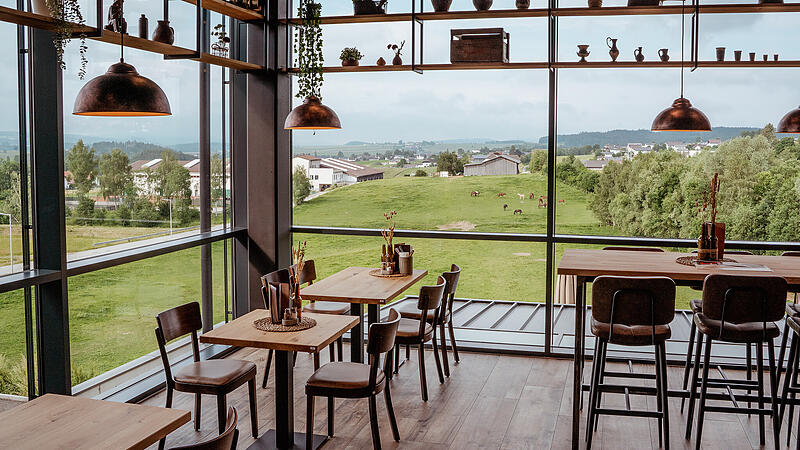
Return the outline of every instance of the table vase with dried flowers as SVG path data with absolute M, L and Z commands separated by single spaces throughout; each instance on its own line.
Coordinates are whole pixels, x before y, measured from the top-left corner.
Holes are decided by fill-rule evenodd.
M 300 294 L 299 278 L 303 271 L 305 262 L 306 241 L 298 241 L 298 247 L 292 247 L 292 258 L 294 262 L 294 271 L 290 275 L 290 283 L 292 290 L 292 306 L 295 308 L 298 320 L 301 320 L 302 310 L 302 300 Z
M 381 233 L 385 242 L 382 246 L 381 261 L 381 273 L 385 275 L 390 275 L 394 273 L 394 258 L 393 237 L 396 224 L 393 219 L 398 214 L 394 210 L 383 214 L 384 217 L 387 222 L 387 226 L 382 228 Z
M 718 173 L 715 173 L 712 178 L 706 198 L 703 203 L 702 207 L 698 207 L 698 211 L 704 219 L 701 226 L 701 234 L 698 240 L 698 259 L 705 261 L 715 261 L 722 260 L 724 254 L 725 224 L 717 222 L 717 204 L 720 182 Z M 710 210 L 709 220 L 705 220 L 705 211 Z

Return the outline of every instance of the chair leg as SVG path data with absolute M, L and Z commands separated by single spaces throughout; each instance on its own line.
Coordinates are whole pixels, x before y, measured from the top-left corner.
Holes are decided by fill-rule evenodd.
M 659 344 L 661 379 L 661 386 L 660 390 L 663 404 L 663 424 L 664 422 L 663 431 L 664 450 L 669 450 L 670 429 L 669 426 L 669 404 L 668 389 L 667 368 L 667 364 L 665 343 L 663 342 Z
M 709 337 L 705 344 L 705 351 L 703 369 L 703 376 L 701 388 L 698 412 L 698 419 L 696 440 L 695 449 L 700 450 L 701 446 L 702 432 L 703 424 L 708 383 L 712 339 Z
M 758 404 L 759 409 L 764 409 L 764 388 L 763 365 L 763 348 L 760 342 L 756 347 L 757 382 L 758 386 L 757 388 Z M 765 422 L 763 413 L 758 415 L 759 429 L 759 440 L 761 446 L 765 446 Z
M 334 434 L 334 428 L 335 406 L 335 402 L 334 397 L 330 396 L 327 399 L 328 421 L 328 436 L 333 438 Z M 311 447 L 306 447 L 309 448 Z
M 747 342 L 746 347 L 746 380 L 751 381 L 752 379 L 752 359 L 751 344 Z M 751 389 L 747 389 L 746 393 L 750 394 L 752 392 Z M 747 405 L 748 409 L 752 404 L 748 400 Z M 748 413 L 748 418 L 750 415 Z
M 313 439 L 314 417 L 314 409 L 315 399 L 313 395 L 307 395 L 307 408 L 306 431 L 306 438 L 305 449 L 313 449 Z
M 337 341 L 338 361 L 343 361 L 343 339 L 340 337 Z
M 333 342 L 329 345 L 330 362 L 335 362 L 335 346 Z
M 385 385 L 384 394 L 386 406 L 389 417 L 393 435 L 395 441 L 400 442 L 400 437 L 399 432 L 390 394 L 390 386 L 388 382 Z
M 599 389 L 599 376 L 602 358 L 601 343 L 601 339 L 595 336 L 595 346 L 592 370 L 592 375 L 589 394 L 589 409 L 587 417 L 586 436 L 587 450 L 591 448 L 591 444 L 593 432 L 593 424 L 595 420 L 595 415 L 597 394 Z
M 406 344 L 406 349 L 405 347 L 406 353 L 406 358 L 404 359 L 409 360 L 410 358 L 410 345 L 408 344 Z
M 418 347 L 419 363 L 418 362 L 419 369 L 421 389 L 421 393 L 423 401 L 427 401 L 428 399 L 427 384 L 425 367 L 425 363 L 424 346 L 421 342 Z
M 397 374 L 399 369 L 400 348 L 400 344 L 396 344 L 393 351 L 394 355 L 394 366 L 393 371 L 394 369 L 394 374 Z
M 797 339 L 792 339 L 788 355 L 788 360 L 786 368 L 786 372 L 782 389 L 781 399 L 779 413 L 779 420 L 782 424 L 788 399 L 789 390 L 791 382 L 794 378 L 794 374 L 795 360 L 797 352 Z M 792 424 L 791 421 L 787 424 L 788 427 L 787 446 L 790 446 Z
M 661 392 L 662 386 L 661 373 L 660 350 L 657 343 L 654 347 L 654 367 L 656 391 L 657 412 L 663 414 L 657 418 L 659 442 L 659 448 L 663 448 L 663 419 L 664 405 L 662 400 Z
M 452 316 L 450 322 L 448 322 L 448 326 L 451 344 L 454 356 L 455 363 L 459 363 L 460 359 L 458 353 L 457 345 L 454 333 L 453 323 Z
M 252 436 L 256 439 L 258 436 L 258 421 L 257 412 L 258 410 L 257 405 L 256 394 L 255 377 L 248 380 L 249 402 L 250 416 L 251 420 Z
M 372 432 L 373 448 L 377 450 L 381 449 L 380 437 L 378 425 L 377 411 L 376 396 L 372 394 L 369 398 L 369 408 L 371 431 Z
M 270 370 L 271 362 L 273 358 L 273 351 L 271 348 L 268 352 L 268 354 L 265 367 L 264 376 L 262 386 L 262 388 L 266 389 L 267 388 L 268 378 Z
M 199 431 L 201 422 L 201 394 L 197 393 L 199 394 L 195 394 L 195 418 L 194 423 L 195 427 L 195 431 Z
M 601 354 L 600 364 L 599 381 L 598 387 L 604 383 L 605 366 L 606 364 L 607 348 L 607 342 L 603 341 L 601 344 L 600 352 Z M 598 389 L 595 406 L 595 408 L 600 408 L 601 405 L 603 392 Z M 599 417 L 595 413 L 594 426 L 594 431 L 597 431 L 599 421 Z
M 169 384 L 167 384 L 166 389 L 166 402 L 165 407 L 167 408 L 171 408 L 172 406 L 173 395 L 173 391 Z M 165 447 L 166 436 L 159 441 L 159 443 L 158 450 L 163 450 Z
M 689 378 L 692 358 L 693 352 L 692 353 L 696 331 L 696 325 L 693 319 L 691 322 L 689 337 L 687 345 L 687 349 L 685 365 L 684 369 L 682 389 L 686 391 Z M 685 397 L 681 399 L 681 414 L 684 411 Z
M 222 434 L 225 430 L 227 414 L 226 394 L 217 394 L 217 401 L 218 425 L 219 433 Z
M 784 328 L 783 333 L 781 337 L 781 341 L 778 358 L 776 362 L 777 368 L 777 382 L 780 383 L 781 375 L 783 371 L 783 363 L 789 335 L 790 332 L 788 324 L 789 317 L 787 316 L 785 320 Z M 786 369 L 788 372 L 788 363 Z
M 777 402 L 778 396 L 778 385 L 775 358 L 774 344 L 771 338 L 768 342 L 768 354 L 770 381 L 770 391 L 771 399 L 777 399 L 771 402 L 773 433 L 773 438 L 775 447 L 777 450 L 780 440 L 780 433 L 781 419 L 778 413 L 778 406 Z
M 691 434 L 695 404 L 695 400 L 697 395 L 697 386 L 699 373 L 700 361 L 702 350 L 704 335 L 698 332 L 696 335 L 696 343 L 694 359 L 694 365 L 692 369 L 692 377 L 689 388 L 690 395 L 688 405 L 687 423 L 686 427 L 685 438 L 687 440 L 691 439 Z
M 313 354 L 313 366 L 315 371 L 319 369 L 320 365 L 320 356 L 318 352 Z
M 448 356 L 447 355 L 447 348 L 445 330 L 445 323 L 441 323 L 439 331 L 440 335 L 440 340 L 442 359 L 444 374 L 447 378 L 450 376 Z
M 432 338 L 432 342 L 433 352 L 440 384 L 444 384 L 444 377 L 442 369 L 441 362 L 439 356 L 439 351 L 437 343 L 437 338 L 434 326 L 434 334 Z

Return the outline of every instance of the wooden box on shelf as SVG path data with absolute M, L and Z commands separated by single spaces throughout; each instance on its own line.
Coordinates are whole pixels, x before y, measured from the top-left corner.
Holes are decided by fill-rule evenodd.
M 450 52 L 450 59 L 451 63 L 500 62 L 506 64 L 509 60 L 509 34 L 501 28 L 482 28 L 480 29 L 455 29 L 451 30 Z

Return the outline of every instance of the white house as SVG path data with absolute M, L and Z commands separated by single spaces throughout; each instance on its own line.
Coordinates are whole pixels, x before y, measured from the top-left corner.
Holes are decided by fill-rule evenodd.
M 311 184 L 313 191 L 323 191 L 333 185 L 340 184 L 344 184 L 344 172 L 339 169 L 321 165 L 322 158 L 308 155 L 299 155 L 292 158 L 293 171 L 300 167 L 305 170 Z
M 160 157 L 152 160 L 140 160 L 134 161 L 131 165 L 131 169 L 133 173 L 134 183 L 138 190 L 146 195 L 154 195 L 152 187 L 148 185 L 147 172 L 156 170 L 163 161 Z M 177 161 L 189 171 L 191 196 L 195 198 L 200 196 L 200 159 L 196 159 L 189 161 Z M 231 183 L 230 174 L 230 164 L 226 169 L 226 177 L 225 184 L 226 191 L 230 192 Z
M 332 158 L 322 158 L 319 163 L 321 168 L 328 168 L 342 172 L 342 182 L 345 184 L 352 184 L 365 181 L 383 179 L 383 170 L 367 167 L 348 161 Z

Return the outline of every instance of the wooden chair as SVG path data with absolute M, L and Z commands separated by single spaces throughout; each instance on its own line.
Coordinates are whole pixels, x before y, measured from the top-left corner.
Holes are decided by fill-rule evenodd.
M 450 376 L 445 329 L 447 325 L 451 344 L 456 364 L 460 362 L 454 331 L 452 317 L 452 311 L 455 293 L 457 287 L 461 269 L 458 265 L 452 263 L 450 272 L 443 272 L 441 276 L 445 279 L 445 288 L 443 302 L 442 312 L 439 316 L 438 324 L 439 328 L 443 370 L 446 377 Z M 400 312 L 401 317 L 419 320 L 422 316 L 416 305 L 410 302 L 407 302 L 397 310 Z M 426 321 L 433 323 L 435 310 L 428 311 Z
M 206 441 L 191 445 L 176 447 L 172 447 L 171 450 L 236 450 L 238 439 L 238 431 L 237 427 L 238 415 L 235 408 L 229 406 L 228 410 L 225 431 L 218 436 Z
M 430 323 L 426 320 L 419 320 L 407 318 L 401 318 L 399 324 L 395 341 L 395 351 L 399 353 L 399 345 L 409 346 L 414 345 L 418 346 L 421 392 L 423 401 L 428 401 L 427 383 L 424 360 L 424 344 L 431 340 L 440 383 L 444 383 L 444 377 L 442 371 L 436 340 L 436 328 L 433 324 L 439 323 L 440 308 L 446 284 L 444 277 L 439 276 L 436 285 L 421 287 L 417 303 L 417 307 L 420 312 L 420 317 L 428 317 L 428 312 L 433 312 L 433 319 Z M 399 358 L 396 353 L 394 362 L 399 363 Z
M 783 383 L 779 415 L 780 419 L 780 423 L 783 423 L 785 409 L 788 403 L 789 411 L 789 416 L 787 424 L 787 442 L 786 446 L 789 448 L 792 434 L 794 410 L 794 401 L 798 393 L 800 393 L 800 384 L 798 384 L 798 375 L 800 372 L 800 346 L 798 342 L 800 339 L 800 317 L 796 316 L 787 316 L 786 322 L 793 333 L 792 340 L 790 347 L 786 369 L 786 377 Z M 800 448 L 800 433 L 797 433 L 797 446 L 794 448 Z
M 660 445 L 669 450 L 669 419 L 667 389 L 667 372 L 665 342 L 671 335 L 670 324 L 674 318 L 675 300 L 675 282 L 666 277 L 635 277 L 601 276 L 595 279 L 592 288 L 592 308 L 591 331 L 596 338 L 586 431 L 587 450 L 591 448 L 593 434 L 599 414 L 634 417 L 653 417 L 658 419 Z M 642 378 L 655 380 L 655 393 L 657 401 L 657 411 L 603 408 L 601 402 L 602 392 L 625 392 L 626 404 L 630 405 L 628 397 L 628 385 L 610 385 L 605 382 L 605 376 L 613 378 Z M 655 375 L 621 372 L 605 372 L 608 343 L 625 346 L 640 346 L 653 345 L 655 352 Z M 644 391 L 639 393 L 652 395 L 652 387 L 650 392 Z
M 717 412 L 757 414 L 759 421 L 760 446 L 765 445 L 764 416 L 769 415 L 772 419 L 775 448 L 778 448 L 780 423 L 777 401 L 770 401 L 770 408 L 764 408 L 764 368 L 763 345 L 767 343 L 771 394 L 769 398 L 778 399 L 778 392 L 773 339 L 779 336 L 780 331 L 775 322 L 783 317 L 787 292 L 787 281 L 780 276 L 710 274 L 706 277 L 703 286 L 702 309 L 693 319 L 697 328 L 696 350 L 691 382 L 686 432 L 686 440 L 691 436 L 693 413 L 697 391 L 701 352 L 704 338 L 705 344 L 702 380 L 699 400 L 696 448 L 700 450 L 705 411 Z M 711 349 L 713 340 L 732 343 L 756 344 L 757 381 L 745 380 L 731 380 L 725 377 L 714 379 L 709 378 Z M 730 406 L 706 406 L 706 397 L 709 383 L 715 388 L 723 388 L 729 391 L 742 390 L 757 390 L 758 408 Z
M 374 449 L 381 449 L 378 425 L 376 395 L 383 391 L 394 439 L 399 442 L 400 438 L 390 394 L 390 385 L 387 381 L 391 376 L 392 351 L 399 324 L 401 320 L 396 310 L 390 308 L 388 321 L 371 324 L 368 333 L 367 353 L 369 358 L 369 364 L 346 362 L 330 362 L 315 371 L 307 380 L 305 389 L 307 397 L 306 448 L 312 448 L 314 417 L 314 401 L 316 396 L 328 398 L 328 435 L 332 437 L 334 433 L 334 398 L 369 398 L 369 413 Z M 387 352 L 382 369 L 380 369 L 380 356 Z
M 793 300 L 791 303 L 787 302 L 785 310 L 787 320 L 785 321 L 783 333 L 781 341 L 777 363 L 778 369 L 778 382 L 780 380 L 783 369 L 783 363 L 789 334 L 789 328 L 790 326 L 788 318 L 796 316 L 800 317 L 800 305 L 797 304 L 798 296 L 799 291 L 788 291 L 793 294 Z M 796 257 L 800 256 L 800 251 L 786 251 L 780 256 L 785 256 Z M 793 414 L 793 410 L 790 410 L 790 421 Z M 787 371 L 789 369 L 787 365 Z
M 231 359 L 200 360 L 197 330 L 202 328 L 200 305 L 196 302 L 191 302 L 160 313 L 156 316 L 157 326 L 155 332 L 166 376 L 166 408 L 172 407 L 173 391 L 195 393 L 195 416 L 194 420 L 195 430 L 199 431 L 201 418 L 201 394 L 208 394 L 217 396 L 219 433 L 224 433 L 226 424 L 226 394 L 247 382 L 249 391 L 249 404 L 253 438 L 258 436 L 258 428 L 255 383 L 256 367 L 253 362 Z M 194 362 L 182 366 L 172 373 L 166 350 L 166 343 L 190 333 Z M 158 448 L 163 448 L 165 442 L 162 438 Z

